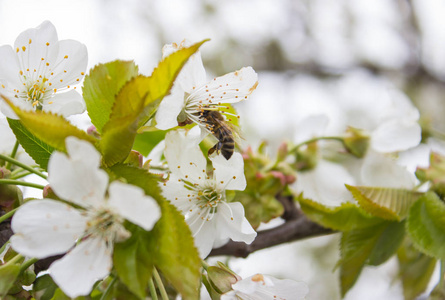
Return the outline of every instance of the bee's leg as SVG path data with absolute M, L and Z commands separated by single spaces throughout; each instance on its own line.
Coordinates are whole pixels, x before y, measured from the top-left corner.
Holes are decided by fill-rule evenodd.
M 213 147 L 208 150 L 208 154 L 209 156 L 213 154 L 216 150 L 216 154 L 219 154 L 222 147 L 222 143 L 221 142 L 217 142 L 219 143 L 216 143 Z

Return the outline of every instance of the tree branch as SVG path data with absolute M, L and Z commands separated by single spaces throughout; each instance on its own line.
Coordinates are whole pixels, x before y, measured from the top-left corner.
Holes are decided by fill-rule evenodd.
M 286 222 L 281 225 L 271 229 L 258 232 L 256 239 L 249 245 L 242 242 L 235 242 L 231 241 L 222 247 L 212 250 L 209 256 L 227 255 L 244 258 L 256 251 L 281 244 L 304 239 L 319 236 L 335 233 L 335 231 L 323 227 L 309 220 L 295 204 L 292 196 L 277 196 L 277 199 L 283 204 L 285 211 L 282 217 Z

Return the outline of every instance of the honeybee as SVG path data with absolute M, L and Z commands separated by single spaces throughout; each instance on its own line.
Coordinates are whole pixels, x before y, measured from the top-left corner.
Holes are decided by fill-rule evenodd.
M 218 140 L 218 141 L 213 147 L 209 149 L 208 154 L 210 155 L 216 151 L 217 154 L 221 153 L 228 161 L 233 154 L 235 146 L 234 135 L 231 127 L 226 123 L 224 118 L 222 114 L 218 111 L 214 110 L 205 110 L 205 109 L 200 112 L 200 121 L 204 123 L 208 131 L 214 135 Z

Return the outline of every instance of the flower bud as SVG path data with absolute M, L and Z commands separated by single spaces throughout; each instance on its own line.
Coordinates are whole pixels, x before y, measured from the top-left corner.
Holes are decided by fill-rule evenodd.
M 346 135 L 343 140 L 345 146 L 348 151 L 355 156 L 359 158 L 365 157 L 364 156 L 369 146 L 369 140 L 370 140 L 369 136 L 365 134 L 363 130 L 351 127 L 348 127 L 346 131 Z
M 12 172 L 4 167 L 0 167 L 0 179 L 8 178 L 10 175 L 11 173 Z
M 128 164 L 137 167 L 142 168 L 143 164 L 143 157 L 138 151 L 132 150 L 124 162 L 126 164 Z
M 91 125 L 87 130 L 87 132 L 88 134 L 97 138 L 100 138 L 100 134 L 99 133 L 94 125 Z
M 226 266 L 220 262 L 218 262 L 218 267 L 214 266 L 209 267 L 207 270 L 209 280 L 212 286 L 218 293 L 223 294 L 231 290 L 232 290 L 232 284 L 234 284 L 242 278 L 235 273 Z

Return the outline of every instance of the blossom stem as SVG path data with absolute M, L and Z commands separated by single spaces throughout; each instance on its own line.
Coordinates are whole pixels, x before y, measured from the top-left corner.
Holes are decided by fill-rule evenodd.
M 16 263 L 20 260 L 24 258 L 21 254 L 18 254 L 15 256 L 6 263 L 5 265 L 9 265 L 9 264 L 11 265 Z
M 344 144 L 344 139 L 341 137 L 331 136 L 327 136 L 329 137 L 319 137 L 313 138 L 296 145 L 290 149 L 288 153 L 291 154 L 295 152 L 301 147 L 308 144 L 321 140 L 335 140 L 340 142 Z
M 153 281 L 153 277 L 152 279 L 151 277 L 148 283 L 149 285 L 149 289 L 152 300 L 158 300 L 156 289 Z
M 169 299 L 161 278 L 156 268 L 153 268 L 153 274 L 156 284 L 157 285 L 161 295 L 161 299 L 163 300 L 167 300 Z
M 117 280 L 117 277 L 114 277 L 111 281 L 107 287 L 105 291 L 102 295 L 100 299 L 100 300 L 104 300 L 107 299 L 108 296 L 111 291 L 113 286 Z
M 6 213 L 0 217 L 0 223 L 1 223 L 9 218 L 14 215 L 15 211 L 19 208 L 16 208 L 12 210 L 7 213 Z
M 43 190 L 45 186 L 29 182 L 21 181 L 22 180 L 4 179 L 0 179 L 0 184 L 8 184 L 26 186 L 31 187 Z
M 28 175 L 32 174 L 32 173 L 22 169 L 16 169 L 18 170 L 14 170 L 8 178 L 9 179 L 14 179 L 16 180 L 24 177 Z
M 204 260 L 201 261 L 202 263 L 203 268 L 207 271 L 208 267 L 209 269 L 209 264 Z
M 23 263 L 20 269 L 20 273 L 24 272 L 27 269 L 32 265 L 38 261 L 38 259 L 37 258 L 33 258 Z
M 14 147 L 10 156 L 11 158 L 15 158 L 15 156 L 16 156 L 19 145 L 19 143 L 17 139 L 14 146 Z M 6 165 L 6 169 L 10 170 L 12 166 L 11 162 L 8 161 Z
M 24 164 L 13 158 L 5 155 L 0 154 L 0 159 L 2 159 L 8 162 L 9 163 L 13 164 L 31 172 L 43 178 L 43 179 L 47 179 L 47 176 L 39 171 L 25 164 Z

